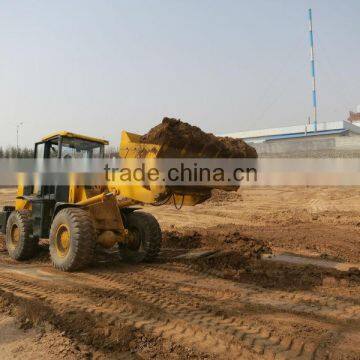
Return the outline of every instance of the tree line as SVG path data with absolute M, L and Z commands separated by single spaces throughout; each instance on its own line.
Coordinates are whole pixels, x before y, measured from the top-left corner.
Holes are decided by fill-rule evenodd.
M 15 158 L 23 158 L 21 159 L 29 158 L 33 158 L 34 156 L 34 149 L 26 147 L 21 147 L 17 148 L 16 146 L 11 146 L 4 148 L 0 146 L 0 159 Z M 105 157 L 108 158 L 119 157 L 119 149 L 111 146 L 106 148 L 105 153 Z
M 0 146 L 0 159 L 9 158 L 33 158 L 34 156 L 34 150 L 30 148 L 24 147 L 20 148 L 13 146 L 11 146 L 4 148 Z

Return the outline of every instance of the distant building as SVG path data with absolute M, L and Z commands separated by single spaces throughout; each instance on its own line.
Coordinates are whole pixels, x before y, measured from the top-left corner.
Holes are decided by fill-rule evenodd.
M 343 121 L 329 122 L 318 123 L 317 130 L 315 133 L 314 124 L 267 129 L 245 131 L 227 134 L 224 135 L 235 138 L 241 138 L 249 144 L 255 147 L 260 157 L 345 157 L 360 157 L 360 117 L 354 116 L 351 121 L 347 120 Z

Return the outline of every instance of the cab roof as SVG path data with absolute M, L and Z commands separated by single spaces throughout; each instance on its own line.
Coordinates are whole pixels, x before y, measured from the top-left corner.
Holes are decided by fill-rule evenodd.
M 105 145 L 107 145 L 110 143 L 106 140 L 87 136 L 73 133 L 65 131 L 61 131 L 59 132 L 53 133 L 47 136 L 42 138 L 42 141 L 47 141 L 55 139 L 61 136 L 64 137 L 77 139 L 89 141 L 94 142 Z

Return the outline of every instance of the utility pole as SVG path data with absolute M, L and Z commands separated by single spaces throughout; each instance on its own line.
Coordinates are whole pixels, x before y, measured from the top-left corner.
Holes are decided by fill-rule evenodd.
M 312 101 L 313 101 L 314 121 L 314 130 L 316 133 L 317 129 L 317 104 L 316 83 L 315 68 L 314 47 L 313 27 L 312 20 L 312 11 L 311 7 L 308 11 L 309 17 L 309 23 L 310 43 L 310 51 L 311 57 L 310 55 L 311 67 L 311 74 L 313 82 Z
M 21 122 L 17 124 L 16 127 L 16 134 L 17 148 L 16 146 L 17 150 L 17 156 L 19 156 L 19 134 L 20 128 L 23 124 L 23 122 Z

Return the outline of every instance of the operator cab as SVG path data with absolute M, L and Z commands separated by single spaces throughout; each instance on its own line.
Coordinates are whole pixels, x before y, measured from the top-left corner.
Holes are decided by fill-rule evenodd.
M 56 205 L 69 202 L 70 189 L 69 185 L 44 185 L 39 177 L 37 185 L 26 185 L 18 189 L 18 194 L 17 201 L 25 201 L 31 203 L 31 215 L 33 226 L 33 234 L 39 238 L 45 238 L 49 236 L 49 231 Z M 41 141 L 35 144 L 34 157 L 38 159 L 68 159 L 97 158 L 104 158 L 105 145 L 108 145 L 108 141 L 63 131 L 44 137 Z
M 105 145 L 109 145 L 108 141 L 101 139 L 85 136 L 63 131 L 64 132 L 55 133 L 43 138 L 42 141 L 35 144 L 35 158 L 104 158 L 104 151 Z

